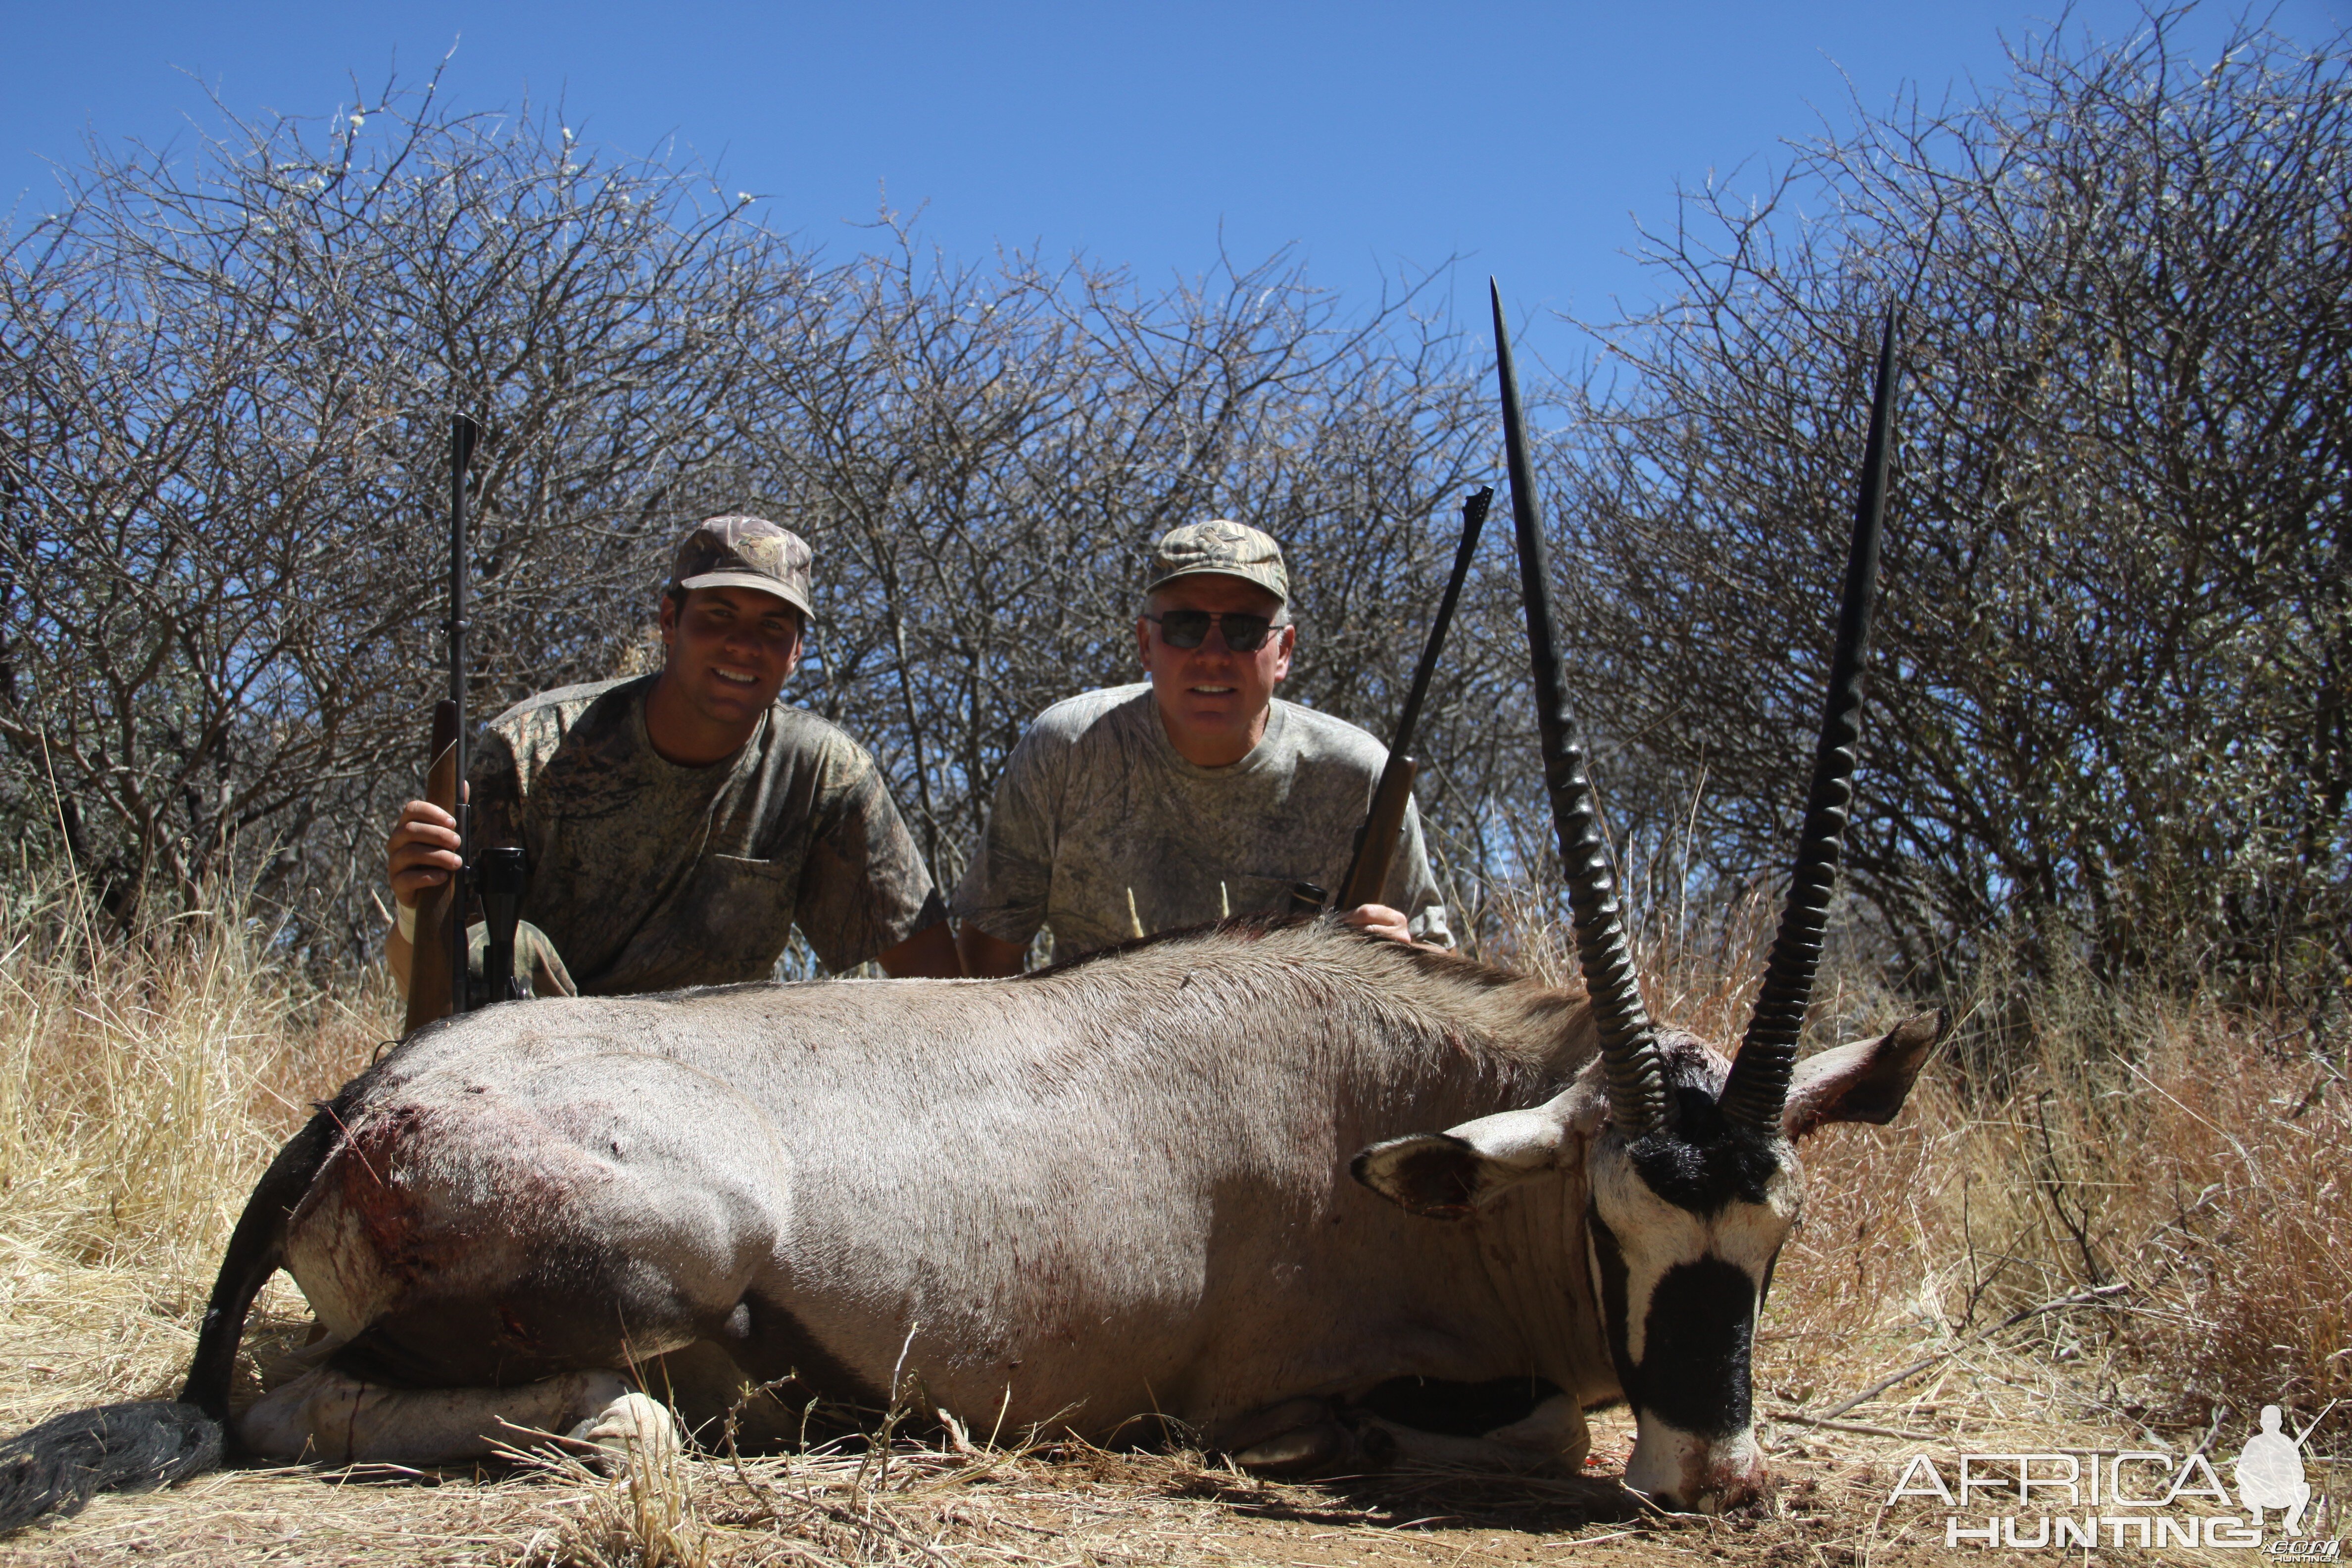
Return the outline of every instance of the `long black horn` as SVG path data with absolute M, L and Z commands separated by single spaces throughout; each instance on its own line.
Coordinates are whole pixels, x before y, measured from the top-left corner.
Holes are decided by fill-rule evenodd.
M 1667 1105 L 1654 1029 L 1641 997 L 1607 847 L 1599 828 L 1585 747 L 1567 707 L 1546 546 L 1542 536 L 1517 384 L 1498 285 L 1489 282 L 1512 501 L 1536 697 L 1541 757 L 1572 910 L 1572 929 L 1581 971 L 1598 1027 L 1613 1120 L 1629 1137 L 1640 1137 L 1664 1123 Z
M 1842 857 L 1857 760 L 1864 689 L 1864 668 L 1885 510 L 1893 405 L 1897 381 L 1896 349 L 1899 310 L 1890 309 L 1883 331 L 1871 418 L 1819 748 L 1787 901 L 1749 1026 L 1718 1102 L 1727 1119 L 1769 1133 L 1777 1133 L 1822 948 L 1828 911 Z

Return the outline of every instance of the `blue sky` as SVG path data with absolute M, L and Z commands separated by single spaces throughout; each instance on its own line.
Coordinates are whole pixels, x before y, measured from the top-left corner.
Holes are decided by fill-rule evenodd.
M 1464 257 L 1457 297 L 1473 306 L 1486 271 L 1497 272 L 1524 321 L 1546 308 L 1600 317 L 1653 287 L 1632 259 L 1635 219 L 1670 220 L 1675 186 L 1716 175 L 1754 185 L 1792 139 L 1916 85 L 1933 97 L 2002 76 L 2001 38 L 2047 28 L 2057 6 L 2041 0 L 1945 0 L 1945 4 L 1357 4 L 648 5 L 163 5 L 0 1 L 6 46 L 0 103 L 0 210 L 41 211 L 53 161 L 77 161 L 85 135 L 186 143 L 211 118 L 207 87 L 236 111 L 324 114 L 394 70 L 419 81 L 454 47 L 444 89 L 467 108 L 559 100 L 590 141 L 636 153 L 675 142 L 720 164 L 726 185 L 762 194 L 772 223 L 831 247 L 856 247 L 883 195 L 953 257 L 985 258 L 999 242 L 1127 264 L 1148 280 L 1201 269 L 1223 245 L 1242 259 L 1294 243 L 1321 282 L 1367 294 L 1383 273 Z M 2283 0 L 2272 16 L 2288 36 L 2315 42 L 2346 26 L 2352 0 Z M 2112 37 L 2139 25 L 2137 5 L 2081 0 L 2070 25 Z M 1568 333 L 1538 322 L 1536 351 L 1573 353 Z M 2191 30 L 2210 36 L 2231 13 L 2209 3 Z

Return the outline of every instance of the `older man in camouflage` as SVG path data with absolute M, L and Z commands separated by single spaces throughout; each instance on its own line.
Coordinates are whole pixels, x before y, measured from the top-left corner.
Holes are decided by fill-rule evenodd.
M 537 955 L 539 986 L 602 995 L 768 978 L 796 925 L 820 961 L 836 973 L 873 958 L 892 975 L 960 974 L 940 899 L 870 755 L 835 726 L 777 700 L 799 658 L 812 606 L 809 547 L 797 536 L 757 517 L 724 516 L 699 524 L 681 542 L 658 614 L 666 663 L 656 675 L 557 689 L 520 702 L 485 727 L 468 770 L 478 843 L 522 845 L 530 871 L 522 917 L 537 932 L 518 946 Z M 457 837 L 448 814 L 420 799 L 405 805 L 388 843 L 389 877 L 402 917 L 387 942 L 387 959 L 405 984 L 415 901 L 458 868 Z
M 1225 915 L 1288 910 L 1294 884 L 1339 887 L 1387 754 L 1378 741 L 1351 724 L 1272 696 L 1289 670 L 1298 634 L 1288 615 L 1289 582 L 1278 545 L 1257 529 L 1223 519 L 1176 528 L 1158 542 L 1135 634 L 1147 682 L 1088 692 L 1051 706 L 1034 721 L 1008 760 L 980 847 L 953 900 L 966 967 L 974 974 L 1012 974 L 1038 930 L 1051 930 L 1056 958 Z M 1347 922 L 1394 938 L 1450 946 L 1451 937 L 1412 808 L 1382 902 L 1344 911 Z

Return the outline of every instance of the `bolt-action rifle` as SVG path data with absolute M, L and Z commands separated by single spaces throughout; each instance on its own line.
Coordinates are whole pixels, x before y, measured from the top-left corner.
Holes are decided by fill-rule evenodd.
M 466 709 L 468 671 L 466 654 L 467 565 L 467 473 L 479 430 L 474 420 L 459 414 L 450 422 L 450 517 L 449 613 L 446 624 L 450 696 L 436 703 L 432 723 L 425 798 L 453 816 L 460 838 L 461 870 L 448 880 L 420 897 L 416 908 L 404 1034 L 447 1015 L 495 1001 L 526 998 L 530 991 L 514 977 L 514 951 L 524 879 L 523 852 L 519 847 L 478 847 L 474 841 L 470 807 L 461 784 L 467 772 Z M 479 895 L 488 933 L 481 986 L 469 986 L 467 916 L 471 900 Z
M 1463 501 L 1461 532 L 1453 568 L 1393 733 L 1388 757 L 1357 840 L 1353 858 L 1335 905 L 1342 910 L 1381 900 L 1397 848 L 1419 763 L 1411 752 L 1422 707 L 1460 595 L 1494 492 L 1491 487 L 1483 487 Z

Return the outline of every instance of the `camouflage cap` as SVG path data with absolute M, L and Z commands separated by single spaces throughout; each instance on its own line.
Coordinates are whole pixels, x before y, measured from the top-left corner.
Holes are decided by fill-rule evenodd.
M 1269 535 L 1255 528 L 1229 520 L 1213 520 L 1180 526 L 1164 534 L 1154 548 L 1147 593 L 1181 577 L 1211 574 L 1237 577 L 1265 588 L 1286 604 L 1288 596 L 1287 575 L 1280 548 Z
M 740 586 L 772 594 L 793 605 L 806 616 L 814 617 L 811 584 L 812 551 L 802 538 L 765 520 L 747 515 L 732 514 L 708 519 L 688 532 L 677 550 L 669 588 L 688 590 L 720 586 Z

